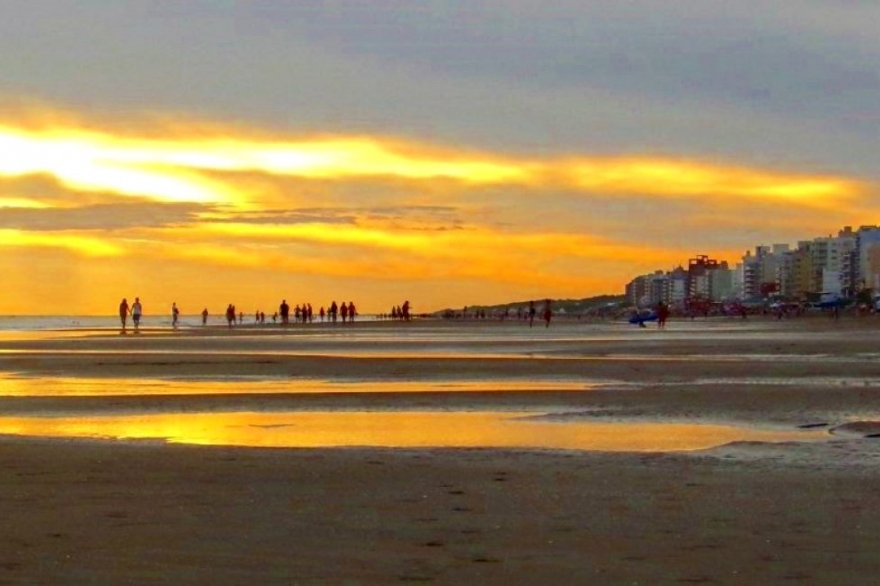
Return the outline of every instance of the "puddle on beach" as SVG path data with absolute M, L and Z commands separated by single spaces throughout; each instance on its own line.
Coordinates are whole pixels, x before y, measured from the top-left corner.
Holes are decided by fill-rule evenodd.
M 411 448 L 441 447 L 458 448 L 527 448 L 608 451 L 685 451 L 705 449 L 739 441 L 776 442 L 817 440 L 828 435 L 823 431 L 771 431 L 729 426 L 652 423 L 549 422 L 535 419 L 535 412 L 332 412 L 158 414 L 88 417 L 0 417 L 0 434 L 37 437 L 127 440 L 156 440 L 176 443 L 254 447 L 378 447 Z

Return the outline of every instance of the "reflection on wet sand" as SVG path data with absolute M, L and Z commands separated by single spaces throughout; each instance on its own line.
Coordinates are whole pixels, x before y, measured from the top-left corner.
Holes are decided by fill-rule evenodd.
M 354 446 L 389 447 L 530 448 L 615 451 L 675 451 L 704 449 L 738 441 L 777 442 L 815 440 L 828 436 L 824 431 L 778 431 L 716 425 L 693 425 L 666 423 L 604 423 L 569 421 L 563 423 L 534 419 L 534 412 L 333 412 L 156 414 L 133 416 L 0 418 L 0 433 L 11 435 L 132 440 L 156 439 L 176 443 L 262 447 L 331 447 Z
M 610 385 L 611 381 L 568 380 L 478 380 L 370 381 L 358 379 L 328 379 L 252 376 L 228 376 L 219 381 L 205 377 L 158 379 L 108 378 L 46 378 L 0 376 L 0 397 L 106 397 L 137 396 L 207 396 L 240 395 L 357 393 L 362 394 L 387 393 L 468 392 L 532 392 L 538 389 L 544 391 L 583 391 Z

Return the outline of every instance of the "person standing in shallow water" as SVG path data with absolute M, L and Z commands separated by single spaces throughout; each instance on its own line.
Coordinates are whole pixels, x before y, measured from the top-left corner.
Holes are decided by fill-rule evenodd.
M 119 306 L 119 315 L 121 323 L 121 332 L 119 333 L 125 334 L 126 332 L 127 318 L 130 312 L 129 306 L 126 299 L 124 297 Z
M 139 297 L 136 297 L 134 302 L 131 307 L 131 313 L 133 321 L 135 333 L 139 333 L 139 327 L 143 311 L 141 301 L 140 303 Z

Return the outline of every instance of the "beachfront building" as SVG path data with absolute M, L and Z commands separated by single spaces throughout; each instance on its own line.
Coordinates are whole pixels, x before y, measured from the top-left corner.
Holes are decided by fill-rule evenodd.
M 673 307 L 682 308 L 687 298 L 688 284 L 688 271 L 680 265 L 668 273 L 669 276 L 667 304 Z
M 857 249 L 858 243 L 857 234 L 853 231 L 851 227 L 847 226 L 842 230 L 838 232 L 838 237 L 850 241 L 842 253 L 840 264 L 840 276 L 842 295 L 847 298 L 854 297 L 859 289 L 858 282 L 858 256 Z
M 672 284 L 673 280 L 670 273 L 659 270 L 653 273 L 636 277 L 627 285 L 625 294 L 629 303 L 635 306 L 642 307 L 651 307 L 662 301 L 671 305 L 675 288 Z
M 851 289 L 851 285 L 849 277 L 850 257 L 855 248 L 855 236 L 839 234 L 835 237 L 820 238 L 813 240 L 812 254 L 814 267 L 818 275 L 816 290 L 820 293 L 832 294 L 836 296 L 844 296 L 845 292 Z
M 736 291 L 734 285 L 734 271 L 730 269 L 727 261 L 722 261 L 717 268 L 710 273 L 709 280 L 710 299 L 714 301 L 729 301 L 737 298 Z
M 730 299 L 735 300 L 740 300 L 744 298 L 744 266 L 742 262 L 738 262 L 731 272 L 732 284 L 732 290 L 730 295 Z
M 880 226 L 861 226 L 856 233 L 855 237 L 856 271 L 856 282 L 855 286 L 856 292 L 867 289 L 874 293 L 880 291 Z
M 782 255 L 777 266 L 777 281 L 779 285 L 779 293 L 784 299 L 803 300 L 815 298 L 823 294 L 846 297 L 851 295 L 854 288 L 854 253 L 856 245 L 856 239 L 850 228 L 846 228 L 836 236 L 821 237 L 806 241 L 798 242 L 796 249 L 787 252 Z
M 718 261 L 705 255 L 699 255 L 690 259 L 688 263 L 688 298 L 693 299 L 702 299 L 706 300 L 710 299 L 710 281 L 709 276 L 718 266 Z
M 779 284 L 779 293 L 782 298 L 789 300 L 803 300 L 809 290 L 812 277 L 812 266 L 811 259 L 808 249 L 808 242 L 799 242 L 797 248 L 783 254 L 778 265 L 777 280 Z
M 625 296 L 632 305 L 640 307 L 651 307 L 661 302 L 676 308 L 684 308 L 691 299 L 718 301 L 730 299 L 733 292 L 733 274 L 726 261 L 715 261 L 703 255 L 692 259 L 687 270 L 681 265 L 670 271 L 659 270 L 653 273 L 636 277 L 626 286 Z
M 725 262 L 712 259 L 705 255 L 698 255 L 690 259 L 687 270 L 680 266 L 669 272 L 658 272 L 635 279 L 627 288 L 627 296 L 634 304 L 644 306 L 663 301 L 674 307 L 683 307 L 690 300 L 717 301 L 741 300 L 754 302 L 776 297 L 792 300 L 808 300 L 831 294 L 849 298 L 863 291 L 876 294 L 880 293 L 880 226 L 861 226 L 857 231 L 846 225 L 836 236 L 820 237 L 799 242 L 793 251 L 788 244 L 761 245 L 746 253 L 732 270 Z
M 754 301 L 762 300 L 779 293 L 779 267 L 783 255 L 789 251 L 789 244 L 775 244 L 771 247 L 763 245 L 757 246 L 753 255 L 750 250 L 742 257 L 743 271 L 743 284 L 742 299 Z
M 711 301 L 724 301 L 732 298 L 733 288 L 733 275 L 726 261 L 718 261 L 702 254 L 689 260 L 687 290 L 689 299 L 697 299 Z
M 642 275 L 636 277 L 626 285 L 625 294 L 628 303 L 637 306 L 641 306 L 644 300 L 648 298 L 649 282 L 651 275 Z

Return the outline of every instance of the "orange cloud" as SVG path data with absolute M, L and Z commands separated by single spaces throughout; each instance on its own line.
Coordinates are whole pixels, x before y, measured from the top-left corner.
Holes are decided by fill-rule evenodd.
M 856 181 L 837 177 L 772 172 L 741 167 L 706 164 L 695 161 L 657 158 L 636 158 L 623 156 L 579 160 L 572 163 L 570 171 L 572 181 L 580 188 L 593 191 L 617 193 L 648 194 L 661 196 L 722 198 L 737 197 L 760 200 L 778 200 L 822 207 L 832 207 L 840 204 L 842 200 L 851 200 L 860 193 L 862 186 Z
M 367 178 L 392 177 L 417 182 L 449 179 L 467 185 L 509 185 L 539 189 L 545 186 L 560 187 L 588 194 L 627 194 L 643 196 L 700 198 L 727 197 L 794 202 L 809 206 L 824 206 L 854 199 L 864 189 L 859 182 L 841 177 L 789 173 L 660 157 L 647 158 L 626 156 L 538 158 L 501 156 L 399 141 L 381 137 L 341 137 L 280 140 L 230 136 L 217 133 L 165 139 L 106 133 L 74 126 L 34 130 L 0 123 L 0 175 L 13 176 L 47 173 L 74 190 L 103 190 L 125 196 L 142 196 L 164 201 L 229 204 L 246 209 L 253 201 L 245 186 L 237 183 L 234 174 L 257 172 L 272 176 L 356 182 Z
M 49 233 L 31 232 L 8 229 L 0 229 L 0 247 L 35 248 L 56 248 L 68 250 L 90 257 L 107 257 L 120 256 L 125 253 L 125 249 L 103 238 L 93 236 L 64 233 Z

